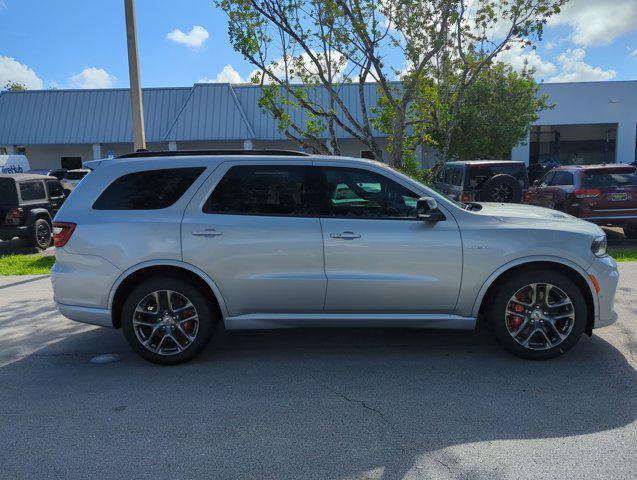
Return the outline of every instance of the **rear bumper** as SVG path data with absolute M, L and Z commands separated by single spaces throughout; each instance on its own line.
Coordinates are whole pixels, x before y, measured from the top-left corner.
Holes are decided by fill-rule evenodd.
M 594 328 L 601 328 L 612 324 L 617 320 L 618 316 L 614 309 L 614 305 L 615 295 L 619 279 L 619 275 L 616 262 L 612 257 L 603 257 L 595 260 L 587 272 L 590 275 L 594 276 L 599 285 L 600 290 L 597 294 L 598 300 L 598 310 L 595 316 Z
M 113 328 L 113 325 L 111 313 L 109 309 L 96 308 L 68 305 L 57 302 L 54 303 L 62 315 L 71 320 L 79 322 L 105 327 Z
M 29 229 L 27 226 L 0 226 L 0 239 L 10 239 L 16 237 L 25 237 L 28 235 Z

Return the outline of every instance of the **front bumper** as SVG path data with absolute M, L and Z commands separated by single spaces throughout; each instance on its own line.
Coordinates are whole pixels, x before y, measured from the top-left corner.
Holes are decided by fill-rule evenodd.
M 614 309 L 614 303 L 615 295 L 619 279 L 619 275 L 616 262 L 611 256 L 596 259 L 586 272 L 597 280 L 599 287 L 599 292 L 597 293 L 598 301 L 598 308 L 595 317 L 594 328 L 601 328 L 612 324 L 617 320 L 618 316 Z

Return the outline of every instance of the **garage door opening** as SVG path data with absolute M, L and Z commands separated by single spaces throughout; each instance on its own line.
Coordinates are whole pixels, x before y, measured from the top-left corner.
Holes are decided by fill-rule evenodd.
M 555 164 L 564 165 L 578 165 L 612 163 L 616 162 L 616 148 L 617 124 L 584 124 L 580 125 L 552 125 L 534 126 L 531 130 L 529 163 Z

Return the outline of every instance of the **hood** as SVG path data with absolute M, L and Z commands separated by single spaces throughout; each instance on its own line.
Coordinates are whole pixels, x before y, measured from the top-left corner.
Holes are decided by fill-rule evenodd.
M 564 230 L 575 231 L 595 236 L 599 236 L 604 234 L 603 230 L 595 224 L 588 222 L 562 212 L 546 208 L 520 204 L 488 203 L 480 203 L 482 209 L 476 213 L 480 215 L 485 215 L 494 217 L 503 222 L 508 223 L 527 226 L 536 226 L 559 230 Z

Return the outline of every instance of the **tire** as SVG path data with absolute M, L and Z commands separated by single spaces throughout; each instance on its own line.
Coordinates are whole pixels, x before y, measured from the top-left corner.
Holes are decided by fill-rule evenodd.
M 481 200 L 488 202 L 511 203 L 520 203 L 522 199 L 522 188 L 517 180 L 513 176 L 505 174 L 498 174 L 488 179 L 483 185 L 481 189 Z
M 41 218 L 37 218 L 33 224 L 30 231 L 30 242 L 32 246 L 39 248 L 43 250 L 47 249 L 51 245 L 52 241 L 52 226 L 48 220 Z
M 585 298 L 579 286 L 569 277 L 559 272 L 542 270 L 530 270 L 508 277 L 497 287 L 486 308 L 487 318 L 499 343 L 510 352 L 521 358 L 540 360 L 553 358 L 564 354 L 578 342 L 587 325 L 587 307 Z M 545 296 L 546 288 L 542 284 L 552 286 L 549 290 L 549 304 L 554 306 L 547 308 L 542 300 Z M 536 298 L 537 302 L 529 302 L 533 284 L 538 284 Z M 522 299 L 526 303 L 538 303 L 542 307 L 537 315 L 538 308 L 523 306 Z M 507 311 L 519 311 L 523 309 L 521 316 L 506 314 Z M 549 322 L 543 314 L 547 313 L 554 319 Z M 570 305 L 556 306 L 566 301 L 570 300 Z M 556 325 L 556 329 L 551 328 L 551 324 Z M 558 319 L 554 317 L 567 317 Z
M 624 235 L 629 239 L 637 239 L 637 225 L 631 225 L 623 228 Z
M 187 279 L 176 276 L 161 276 L 144 281 L 132 290 L 124 302 L 121 313 L 121 323 L 124 335 L 129 344 L 141 357 L 156 364 L 171 365 L 187 362 L 197 356 L 208 344 L 220 319 L 207 294 Z M 169 315 L 158 315 L 169 310 L 167 303 L 168 293 L 159 293 L 159 298 L 152 292 L 172 292 L 170 303 L 175 312 Z M 157 298 L 163 308 L 157 309 Z M 143 341 L 150 342 L 148 347 L 144 345 Z M 186 307 L 188 301 L 193 308 Z M 147 313 L 140 313 L 141 309 Z

